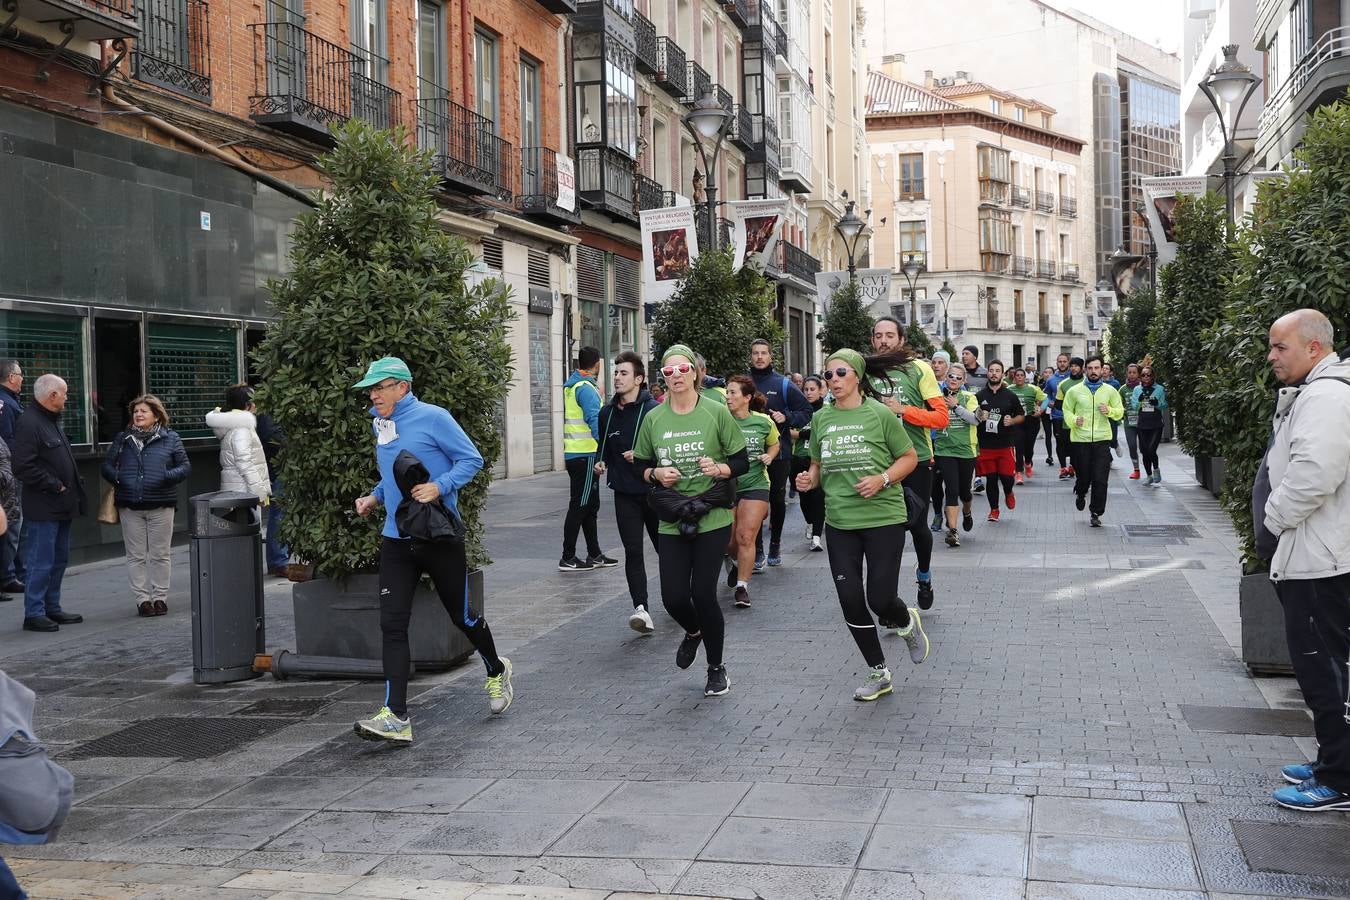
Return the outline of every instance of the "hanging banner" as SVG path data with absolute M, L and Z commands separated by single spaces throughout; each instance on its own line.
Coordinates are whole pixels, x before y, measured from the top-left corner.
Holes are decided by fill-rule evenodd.
M 890 307 L 890 298 L 891 270 L 883 268 L 856 269 L 855 276 L 860 287 L 862 306 L 878 316 L 888 314 Z M 816 273 L 815 278 L 818 299 L 824 313 L 828 313 L 831 300 L 835 292 L 848 283 L 849 275 L 846 271 L 822 272 Z
M 557 185 L 557 206 L 561 209 L 571 212 L 576 212 L 575 173 L 574 162 L 572 158 L 560 153 L 555 155 L 555 174 Z
M 731 223 L 732 239 L 735 252 L 732 270 L 738 270 L 748 264 L 762 271 L 771 259 L 778 242 L 787 210 L 786 203 L 781 200 L 753 200 L 727 203 Z
M 1175 260 L 1177 251 L 1174 229 L 1174 210 L 1179 197 L 1204 195 L 1208 188 L 1208 178 L 1203 176 L 1142 177 L 1142 187 L 1145 197 L 1144 210 L 1158 254 L 1158 266 L 1163 266 Z
M 646 301 L 657 302 L 668 300 L 675 292 L 678 282 L 698 255 L 698 248 L 695 224 L 695 209 L 691 206 L 644 210 L 640 212 L 643 260 L 643 285 Z

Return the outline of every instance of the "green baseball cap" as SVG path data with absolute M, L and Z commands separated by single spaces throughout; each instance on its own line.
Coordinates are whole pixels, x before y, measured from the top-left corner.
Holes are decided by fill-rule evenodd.
M 387 356 L 376 360 L 370 364 L 363 379 L 352 386 L 356 389 L 367 388 L 387 379 L 392 379 L 411 383 L 413 379 L 412 373 L 404 361 L 397 357 Z

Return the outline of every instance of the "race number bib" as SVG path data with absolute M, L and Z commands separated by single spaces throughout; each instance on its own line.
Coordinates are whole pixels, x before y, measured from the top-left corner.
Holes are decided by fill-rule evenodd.
M 987 433 L 995 434 L 999 431 L 1002 415 L 995 411 L 991 411 L 989 417 L 985 423 L 985 429 Z

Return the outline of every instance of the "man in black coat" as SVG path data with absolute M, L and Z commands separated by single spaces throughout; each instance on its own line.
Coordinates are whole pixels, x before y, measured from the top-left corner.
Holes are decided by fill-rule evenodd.
M 20 554 L 20 542 L 22 523 L 22 514 L 17 502 L 10 511 L 7 533 L 0 540 L 0 602 L 12 599 L 6 594 L 18 594 L 24 591 L 25 572 Z M 20 397 L 24 378 L 21 365 L 16 359 L 0 359 L 0 438 L 12 452 L 15 429 L 18 419 L 25 409 Z
M 69 440 L 61 428 L 61 415 L 67 399 L 67 384 L 59 377 L 48 372 L 34 382 L 34 401 L 19 418 L 12 447 L 14 473 L 21 485 L 21 503 L 25 519 L 24 561 L 26 573 L 24 630 L 55 633 L 62 624 L 82 623 L 82 616 L 62 610 L 60 598 L 61 585 L 68 561 L 71 525 L 75 516 L 85 514 L 86 496 Z
M 788 377 L 774 370 L 772 348 L 766 339 L 756 339 L 751 345 L 751 368 L 749 373 L 757 389 L 768 400 L 768 414 L 779 427 L 780 450 L 777 458 L 768 467 L 770 483 L 770 540 L 767 564 L 774 567 L 781 564 L 780 544 L 785 519 L 787 483 L 790 472 L 792 451 L 791 430 L 804 428 L 811 420 L 813 411 L 805 396 L 792 383 Z M 762 570 L 761 559 L 762 536 L 756 542 L 756 571 Z

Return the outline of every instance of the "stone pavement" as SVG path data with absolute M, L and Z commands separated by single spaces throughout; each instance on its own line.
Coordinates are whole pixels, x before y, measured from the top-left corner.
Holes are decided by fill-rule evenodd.
M 1143 488 L 1115 468 L 1104 529 L 1089 529 L 1067 486 L 1042 467 L 998 526 L 983 523 L 984 498 L 976 496 L 977 526 L 959 550 L 935 547 L 936 607 L 924 618 L 934 645 L 929 662 L 912 667 L 899 640 L 887 637 L 897 692 L 870 705 L 849 699 L 865 668 L 841 620 L 824 555 L 805 552 L 799 511 L 790 507 L 786 565 L 753 579 L 753 610 L 727 608 L 729 696 L 703 699 L 701 664 L 684 673 L 672 665 L 678 631 L 662 611 L 652 638 L 629 632 L 622 569 L 566 576 L 555 571 L 565 480 L 555 474 L 494 485 L 489 515 L 488 618 L 516 668 L 517 701 L 504 717 L 488 716 L 477 663 L 413 682 L 414 747 L 382 747 L 353 738 L 349 722 L 379 705 L 381 685 L 267 679 L 209 689 L 192 685 L 186 599 L 179 594 L 167 619 L 135 620 L 119 564 L 88 565 L 70 575 L 67 604 L 89 620 L 52 637 L 4 630 L 0 665 L 38 690 L 40 735 L 77 777 L 78 803 L 58 844 L 5 850 L 34 897 L 304 897 L 620 897 L 625 892 L 764 898 L 1191 898 L 1232 895 L 1335 897 L 1350 896 L 1350 877 L 1312 876 L 1305 861 L 1250 866 L 1234 832 L 1250 823 L 1292 823 L 1311 836 L 1343 836 L 1344 816 L 1302 817 L 1269 804 L 1279 765 L 1310 754 L 1306 738 L 1201 731 L 1182 707 L 1299 708 L 1290 679 L 1250 679 L 1237 657 L 1237 575 L 1233 536 L 1212 498 L 1192 482 L 1190 461 L 1167 445 L 1162 488 Z M 86 758 L 82 744 L 156 716 L 243 718 L 260 699 L 291 711 L 265 737 L 201 760 L 158 755 L 151 741 L 135 756 Z M 269 647 L 290 644 L 287 584 L 268 585 Z M 617 548 L 608 498 L 602 516 L 604 546 Z

